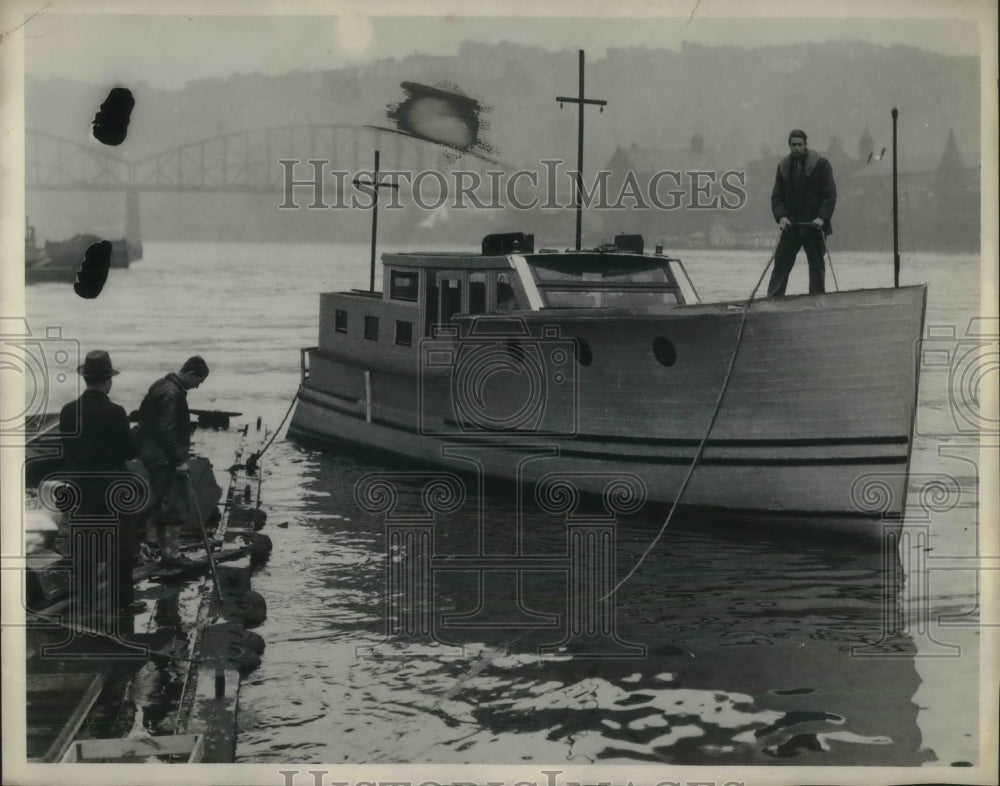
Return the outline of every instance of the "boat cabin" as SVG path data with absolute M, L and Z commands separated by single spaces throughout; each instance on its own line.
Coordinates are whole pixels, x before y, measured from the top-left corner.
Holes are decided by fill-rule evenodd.
M 615 243 L 592 250 L 558 252 L 544 249 L 534 252 L 532 235 L 512 234 L 486 236 L 481 254 L 439 252 L 384 254 L 383 259 L 383 288 L 381 292 L 358 290 L 321 294 L 319 351 L 343 357 L 371 356 L 373 348 L 386 358 L 415 354 L 410 350 L 437 326 L 456 325 L 458 317 L 486 315 L 529 316 L 532 312 L 557 311 L 563 316 L 581 309 L 606 309 L 621 313 L 648 313 L 700 301 L 680 260 L 658 253 L 643 254 L 641 236 L 621 235 Z

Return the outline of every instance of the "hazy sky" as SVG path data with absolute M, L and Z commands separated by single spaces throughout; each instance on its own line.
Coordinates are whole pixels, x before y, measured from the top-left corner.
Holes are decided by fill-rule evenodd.
M 51 2 L 24 27 L 26 73 L 39 78 L 63 77 L 101 84 L 115 81 L 146 82 L 158 87 L 180 87 L 186 80 L 256 72 L 273 75 L 296 70 L 330 69 L 415 53 L 453 55 L 463 41 L 510 42 L 553 49 L 585 48 L 590 62 L 601 59 L 608 47 L 678 48 L 685 41 L 708 45 L 766 46 L 800 42 L 853 39 L 882 44 L 908 44 L 947 54 L 978 55 L 979 39 L 976 23 L 957 19 L 873 18 L 707 18 L 702 16 L 652 19 L 618 18 L 497 18 L 475 17 L 270 16 L 128 15 L 73 15 L 57 12 L 65 6 Z M 760 10 L 756 5 L 725 6 L 746 16 Z M 839 3 L 861 11 L 871 4 Z M 701 0 L 708 11 L 720 6 Z M 542 2 L 534 10 L 556 7 Z M 330 2 L 323 7 L 333 10 L 340 6 Z

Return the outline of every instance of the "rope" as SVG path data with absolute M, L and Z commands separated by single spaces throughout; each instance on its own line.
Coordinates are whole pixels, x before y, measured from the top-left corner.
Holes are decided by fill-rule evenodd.
M 776 247 L 745 304 L 736 340 L 724 381 L 718 396 L 707 428 L 681 486 L 659 531 L 636 563 L 630 570 L 601 600 L 605 600 L 616 592 L 632 577 L 659 542 L 670 523 L 696 468 L 700 461 L 720 411 L 724 396 L 728 387 L 742 340 L 751 305 L 764 278 L 774 261 L 777 249 Z
M 830 255 L 825 234 L 820 229 L 820 238 L 823 245 L 823 250 L 827 261 L 829 265 L 835 287 L 835 291 L 839 292 L 839 285 L 837 281 L 836 274 L 832 262 L 832 258 Z M 783 278 L 784 284 L 786 287 L 791 273 L 791 268 L 785 274 Z M 796 224 L 795 226 L 812 226 L 811 223 Z M 772 255 L 772 262 L 775 256 Z M 754 291 L 756 292 L 756 287 Z
M 741 343 L 750 306 L 764 278 L 774 261 L 777 249 L 776 247 L 744 307 L 736 342 L 727 371 L 725 379 L 714 408 L 710 422 L 682 485 L 664 522 L 656 536 L 637 562 L 625 577 L 600 600 L 605 600 L 612 595 L 631 578 L 658 543 L 668 526 L 698 463 L 702 457 L 707 441 L 717 419 L 726 390 L 730 381 L 735 362 Z M 443 703 L 451 699 L 466 682 L 476 676 L 488 665 L 498 658 L 510 652 L 511 646 L 541 626 L 528 629 L 505 642 L 490 655 L 482 655 L 466 674 L 431 707 L 432 712 Z M 401 740 L 408 732 L 404 730 L 396 734 L 396 741 Z M 376 757 L 377 762 L 385 757 Z
M 300 386 L 293 397 L 286 412 L 274 433 L 272 435 L 270 439 L 260 451 L 254 454 L 255 459 L 259 460 L 274 441 L 280 432 L 293 408 L 301 392 L 301 386 Z
M 744 306 L 743 312 L 736 341 L 723 384 L 718 397 L 707 429 L 685 478 L 668 514 L 656 536 L 628 574 L 620 581 L 601 600 L 605 600 L 612 595 L 632 577 L 657 544 L 666 530 L 693 474 L 695 468 L 700 461 L 708 439 L 717 419 L 726 390 L 730 381 L 735 362 L 742 340 L 750 306 L 767 273 L 774 261 L 777 250 L 776 247 Z M 479 674 L 488 665 L 500 657 L 510 652 L 511 646 L 542 626 L 536 626 L 526 630 L 503 643 L 492 655 L 481 655 L 478 660 L 452 688 L 444 693 L 431 708 L 432 712 L 443 703 L 451 699 L 466 682 Z M 401 740 L 408 732 L 404 730 L 396 734 L 396 741 Z M 380 761 L 385 758 L 381 756 L 374 760 Z

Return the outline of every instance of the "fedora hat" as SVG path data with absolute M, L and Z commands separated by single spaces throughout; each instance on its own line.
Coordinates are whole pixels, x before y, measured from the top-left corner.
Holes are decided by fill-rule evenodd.
M 78 367 L 78 373 L 86 379 L 100 380 L 112 377 L 121 373 L 113 368 L 108 352 L 101 350 L 94 350 L 87 353 L 84 363 Z

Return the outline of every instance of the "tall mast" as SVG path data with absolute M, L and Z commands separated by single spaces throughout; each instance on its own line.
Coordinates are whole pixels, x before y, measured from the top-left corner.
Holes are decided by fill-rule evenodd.
M 370 182 L 356 179 L 352 182 L 357 186 L 362 185 L 368 185 L 372 187 L 373 194 L 372 213 L 372 224 L 370 258 L 370 292 L 374 292 L 377 237 L 378 215 L 378 189 L 382 187 L 398 188 L 397 184 L 389 182 L 383 183 L 379 182 L 380 168 L 380 150 L 375 150 L 374 155 L 373 178 Z
M 894 270 L 894 287 L 899 288 L 900 263 L 898 229 L 897 157 L 897 122 L 898 112 L 897 108 L 893 106 L 892 113 L 892 206 L 893 228 Z
M 581 49 L 579 53 L 579 92 L 578 97 L 557 96 L 556 100 L 561 104 L 566 103 L 578 103 L 578 151 L 577 186 L 574 197 L 576 209 L 576 222 L 575 245 L 576 250 L 581 250 L 582 222 L 583 159 L 584 133 L 584 106 L 589 104 L 601 107 L 601 113 L 607 102 L 603 100 L 585 98 L 585 89 L 584 66 L 585 52 Z

